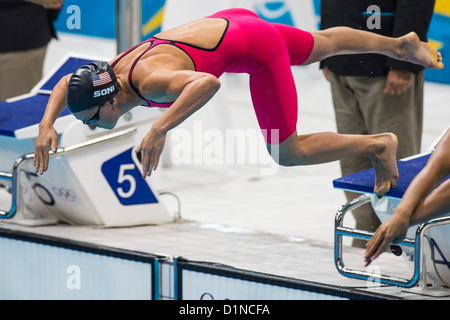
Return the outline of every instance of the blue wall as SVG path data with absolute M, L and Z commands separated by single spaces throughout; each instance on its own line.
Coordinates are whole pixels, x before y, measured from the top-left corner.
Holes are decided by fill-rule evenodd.
M 115 15 L 115 1 L 109 0 L 65 0 L 57 21 L 55 22 L 55 26 L 58 32 L 64 32 L 91 36 L 95 36 L 107 38 L 115 38 L 115 30 L 116 26 Z M 166 0 L 142 0 L 142 16 L 143 28 L 146 32 L 143 35 L 143 39 L 147 38 L 161 30 L 161 24 L 164 4 Z

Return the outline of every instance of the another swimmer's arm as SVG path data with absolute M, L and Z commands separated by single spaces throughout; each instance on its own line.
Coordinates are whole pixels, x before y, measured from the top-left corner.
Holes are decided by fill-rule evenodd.
M 412 182 L 393 214 L 389 219 L 379 226 L 372 238 L 368 241 L 364 258 L 367 266 L 383 252 L 385 251 L 391 242 L 398 242 L 404 238 L 408 229 L 412 225 L 422 223 L 434 218 L 442 215 L 450 211 L 450 179 L 430 193 L 431 190 L 444 178 L 441 171 L 437 168 L 431 168 L 425 167 L 416 177 Z
M 158 74 L 153 74 L 147 81 L 145 87 L 151 88 L 153 95 L 157 95 L 158 90 L 162 96 L 175 98 L 176 100 L 172 105 L 153 125 L 150 131 L 143 140 L 141 144 L 136 151 L 141 153 L 142 158 L 143 176 L 150 175 L 151 171 L 156 169 L 158 165 L 160 155 L 162 152 L 167 132 L 180 124 L 203 106 L 213 97 L 220 87 L 220 82 L 216 77 L 210 74 L 191 71 L 166 71 Z M 141 89 L 141 93 L 145 95 L 145 89 Z
M 439 186 L 423 201 L 419 204 L 410 219 L 410 225 L 419 224 L 444 215 L 445 214 L 450 212 L 450 180 L 447 180 Z
M 53 126 L 54 123 L 58 117 L 66 107 L 66 101 L 67 89 L 71 74 L 70 74 L 63 77 L 54 88 L 51 95 L 42 119 L 39 125 L 39 133 L 36 142 L 34 164 L 36 171 L 42 174 L 48 169 L 49 155 L 49 148 L 51 147 L 53 151 L 56 151 L 58 143 L 57 133 Z
M 450 130 L 448 130 L 433 152 L 426 166 L 416 177 L 412 192 L 416 190 L 423 190 L 422 193 L 426 193 L 422 199 L 425 199 L 419 203 L 411 217 L 411 224 L 415 224 L 425 222 L 430 219 L 440 216 L 450 211 L 450 180 L 443 183 L 435 189 L 434 188 L 450 174 Z M 421 196 L 421 194 L 410 195 L 411 198 Z M 434 190 L 428 196 L 428 194 L 433 188 Z
M 417 175 L 413 180 L 403 196 L 402 200 L 397 207 L 394 213 L 403 214 L 409 214 L 412 223 L 419 223 L 426 219 L 431 215 L 435 215 L 440 212 L 438 208 L 443 205 L 438 200 L 433 209 L 431 207 L 430 200 L 435 199 L 432 196 L 439 188 L 430 193 L 438 184 L 450 174 L 450 130 L 448 130 L 436 147 L 429 159 L 426 165 Z M 426 213 L 424 211 L 422 207 L 426 204 L 428 209 Z M 450 203 L 450 199 L 446 201 Z
M 424 169 L 420 171 L 410 184 L 401 201 L 390 218 L 379 227 L 368 243 L 365 255 L 366 265 L 379 256 L 387 247 L 393 241 L 399 241 L 405 236 L 406 232 L 410 225 L 422 223 L 450 212 L 450 179 L 434 189 L 438 184 L 450 174 L 450 129 L 437 146 Z

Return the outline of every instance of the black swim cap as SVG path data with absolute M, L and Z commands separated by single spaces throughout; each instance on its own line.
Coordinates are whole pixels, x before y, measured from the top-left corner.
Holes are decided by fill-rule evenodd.
M 69 82 L 67 96 L 67 101 L 69 109 L 72 113 L 79 112 L 102 104 L 112 99 L 117 95 L 119 88 L 116 76 L 111 66 L 105 62 L 92 62 L 77 69 L 73 74 Z

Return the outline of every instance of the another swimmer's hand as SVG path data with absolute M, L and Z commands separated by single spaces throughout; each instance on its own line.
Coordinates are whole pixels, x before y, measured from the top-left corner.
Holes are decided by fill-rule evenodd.
M 37 173 L 43 174 L 48 169 L 49 157 L 49 150 L 51 146 L 52 151 L 56 152 L 58 144 L 58 138 L 56 130 L 51 126 L 47 126 L 41 123 L 39 126 L 39 133 L 36 141 L 34 159 L 34 165 Z
M 367 243 L 364 258 L 365 262 L 365 266 L 367 266 L 382 253 L 385 251 L 391 242 L 395 243 L 401 241 L 405 236 L 410 224 L 410 220 L 408 215 L 396 214 L 395 213 L 386 221 L 380 225 L 372 237 Z
M 152 128 L 148 134 L 144 138 L 141 143 L 138 147 L 135 152 L 141 152 L 141 161 L 143 177 L 150 176 L 152 171 L 156 170 L 158 166 L 160 157 L 164 147 L 166 137 L 165 133 L 159 130 Z

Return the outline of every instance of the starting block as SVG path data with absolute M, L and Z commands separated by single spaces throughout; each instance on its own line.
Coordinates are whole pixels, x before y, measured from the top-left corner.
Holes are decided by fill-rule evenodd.
M 414 177 L 420 172 L 427 162 L 433 149 L 431 147 L 428 152 L 398 161 L 399 178 L 396 188 L 390 190 L 385 197 L 379 198 L 373 193 L 375 174 L 373 169 L 366 170 L 337 179 L 333 181 L 333 186 L 336 188 L 363 194 L 357 198 L 341 206 L 338 210 L 335 217 L 335 264 L 340 274 L 352 278 L 409 288 L 419 283 L 422 289 L 426 289 L 429 284 L 434 288 L 449 287 L 450 283 L 450 216 L 433 219 L 425 223 L 409 227 L 405 238 L 394 247 L 396 254 L 401 255 L 413 271 L 411 278 L 403 278 L 396 276 L 374 273 L 367 270 L 360 270 L 349 268 L 344 264 L 342 238 L 346 237 L 359 238 L 369 240 L 374 233 L 343 226 L 343 221 L 345 214 L 366 203 L 370 203 L 381 222 L 386 221 L 393 213 Z
M 38 133 L 38 125 L 44 113 L 51 91 L 61 77 L 92 61 L 108 60 L 68 55 L 54 71 L 36 85 L 30 94 L 0 102 L 0 184 L 4 184 L 11 193 L 11 202 L 9 210 L 0 210 L 0 217 L 10 222 L 32 225 L 54 223 L 61 221 L 71 224 L 89 225 L 109 227 L 173 222 L 175 218 L 166 208 L 160 199 L 160 194 L 154 191 L 151 185 L 157 178 L 157 174 L 150 179 L 143 179 L 140 162 L 134 150 L 140 143 L 154 121 L 160 116 L 162 111 L 156 108 L 136 108 L 123 116 L 112 131 L 99 128 L 92 130 L 76 119 L 66 108 L 54 124 L 59 140 L 59 149 L 55 152 L 50 152 L 49 170 L 42 175 L 36 174 L 33 164 L 34 154 L 34 147 Z

